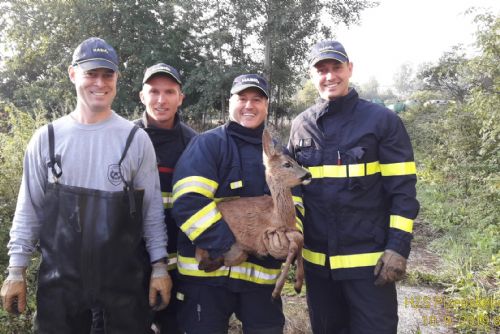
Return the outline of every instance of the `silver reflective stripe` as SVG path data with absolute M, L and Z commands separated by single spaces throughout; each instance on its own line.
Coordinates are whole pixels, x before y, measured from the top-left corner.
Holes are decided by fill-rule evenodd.
M 189 219 L 180 227 L 188 237 L 193 240 L 202 233 L 210 226 L 220 219 L 220 213 L 214 202 L 211 202 L 209 205 L 198 212 Z M 209 209 L 208 212 L 204 210 Z
M 197 181 L 190 181 L 177 186 L 176 189 L 175 188 L 174 193 L 180 193 L 183 189 L 191 187 L 198 188 L 202 188 L 208 191 L 213 194 L 217 189 L 205 183 Z

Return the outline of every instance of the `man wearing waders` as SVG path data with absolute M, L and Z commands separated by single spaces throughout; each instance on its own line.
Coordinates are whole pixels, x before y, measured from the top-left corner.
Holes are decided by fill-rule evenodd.
M 118 58 L 114 49 L 102 39 L 89 37 L 76 48 L 69 71 L 69 76 L 77 91 L 77 104 L 73 112 L 38 130 L 30 141 L 25 155 L 23 176 L 9 242 L 9 274 L 1 289 L 3 307 L 10 313 L 24 312 L 26 305 L 26 270 L 31 255 L 38 246 L 43 258 L 38 272 L 37 310 L 35 321 L 35 333 L 90 333 L 92 325 L 92 309 L 103 310 L 104 333 L 149 333 L 149 308 L 162 309 L 169 303 L 171 283 L 167 270 L 166 232 L 163 220 L 163 208 L 154 150 L 146 133 L 115 113 L 110 106 L 116 94 L 118 72 Z

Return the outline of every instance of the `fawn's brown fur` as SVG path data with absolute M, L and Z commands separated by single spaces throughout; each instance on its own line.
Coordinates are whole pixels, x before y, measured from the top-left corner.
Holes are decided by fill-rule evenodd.
M 267 195 L 252 197 L 245 197 L 221 202 L 216 205 L 235 236 L 236 242 L 230 250 L 221 258 L 215 260 L 209 259 L 208 252 L 198 248 L 196 256 L 200 263 L 199 268 L 206 271 L 213 271 L 223 265 L 230 266 L 239 264 L 246 260 L 248 254 L 263 256 L 271 255 L 280 259 L 286 259 L 283 269 L 277 281 L 272 295 L 276 299 L 280 294 L 285 282 L 291 263 L 295 258 L 297 264 L 295 290 L 299 293 L 304 279 L 302 254 L 303 236 L 296 228 L 295 209 L 292 197 L 291 188 L 300 184 L 308 184 L 311 178 L 311 174 L 283 152 L 281 147 L 275 147 L 268 131 L 264 129 L 263 138 L 263 159 L 266 170 L 266 180 L 271 192 L 271 196 Z M 278 232 L 285 240 L 280 240 L 289 246 L 287 251 L 279 254 L 270 254 L 268 245 L 273 237 L 277 237 Z

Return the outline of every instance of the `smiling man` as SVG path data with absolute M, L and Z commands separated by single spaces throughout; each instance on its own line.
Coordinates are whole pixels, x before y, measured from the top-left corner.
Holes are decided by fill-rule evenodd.
M 154 149 L 146 133 L 113 111 L 111 105 L 115 97 L 118 77 L 118 57 L 114 49 L 102 39 L 93 37 L 82 42 L 74 51 L 72 64 L 68 68 L 69 77 L 76 90 L 77 100 L 75 110 L 36 131 L 25 152 L 23 176 L 10 235 L 9 250 L 9 273 L 1 289 L 3 307 L 10 313 L 24 312 L 26 305 L 26 270 L 33 252 L 40 248 L 42 261 L 38 272 L 37 307 L 34 333 L 90 333 L 92 327 L 92 310 L 102 310 L 105 333 L 150 333 L 149 314 L 150 307 L 164 308 L 169 302 L 172 283 L 167 271 L 167 240 Z M 153 265 L 147 263 L 146 250 Z M 143 282 L 149 282 L 149 291 Z
M 181 121 L 178 111 L 183 101 L 182 83 L 178 70 L 168 64 L 158 63 L 146 69 L 143 80 L 143 86 L 139 96 L 146 109 L 141 119 L 135 121 L 134 123 L 145 130 L 148 134 L 153 144 L 155 150 L 164 206 L 165 224 L 167 228 L 169 261 L 168 269 L 174 283 L 172 293 L 175 297 L 177 285 L 177 237 L 179 230 L 171 215 L 172 201 L 172 178 L 175 166 L 180 156 L 196 133 L 196 132 Z M 159 329 L 161 334 L 169 334 L 180 333 L 177 323 L 176 315 L 178 302 L 173 299 L 167 308 L 156 313 L 154 322 Z
M 211 259 L 216 259 L 231 249 L 236 239 L 216 206 L 217 201 L 237 197 L 248 197 L 269 194 L 263 162 L 262 137 L 269 104 L 268 84 L 264 78 L 255 74 L 243 74 L 234 79 L 229 102 L 230 122 L 199 135 L 192 141 L 179 160 L 174 175 L 173 197 L 174 201 L 173 215 L 181 231 L 178 242 L 179 254 L 178 260 L 179 290 L 177 295 L 180 300 L 179 316 L 181 328 L 185 333 L 227 333 L 230 316 L 234 313 L 243 325 L 243 333 L 258 333 L 279 334 L 283 332 L 284 320 L 281 299 L 272 301 L 272 291 L 283 262 L 269 256 L 259 258 L 251 255 L 244 263 L 230 267 L 222 267 L 209 273 L 198 268 L 199 263 L 195 256 L 195 247 L 207 250 Z
M 309 56 L 310 76 L 321 98 L 319 102 L 296 117 L 292 124 L 289 143 L 289 148 L 298 162 L 309 169 L 313 178 L 311 184 L 303 188 L 305 210 L 304 235 L 304 255 L 307 298 L 312 329 L 315 334 L 358 333 L 383 334 L 396 333 L 398 320 L 395 281 L 400 280 L 404 275 L 412 237 L 413 222 L 419 210 L 419 204 L 416 198 L 416 170 L 410 140 L 401 120 L 395 113 L 386 108 L 359 98 L 355 89 L 348 87 L 354 66 L 341 43 L 327 39 L 314 45 Z

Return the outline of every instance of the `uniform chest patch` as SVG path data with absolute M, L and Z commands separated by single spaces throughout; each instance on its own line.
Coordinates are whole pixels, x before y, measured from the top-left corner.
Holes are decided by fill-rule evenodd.
M 116 186 L 123 182 L 122 181 L 121 174 L 122 176 L 121 167 L 121 166 L 117 164 L 113 164 L 108 166 L 108 179 L 112 185 Z

